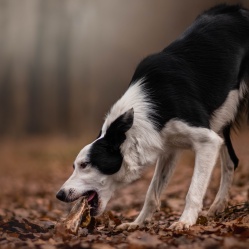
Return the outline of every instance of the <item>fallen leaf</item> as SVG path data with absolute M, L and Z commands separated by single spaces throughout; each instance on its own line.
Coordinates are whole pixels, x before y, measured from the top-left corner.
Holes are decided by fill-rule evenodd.
M 248 249 L 248 242 L 242 242 L 240 241 L 236 238 L 230 237 L 228 237 L 224 239 L 223 248 L 226 249 Z
M 117 226 L 121 224 L 123 222 L 121 220 L 115 217 L 114 216 L 112 212 L 110 211 L 109 210 L 108 215 L 110 220 L 114 222 L 115 226 Z
M 201 224 L 199 225 L 207 226 L 208 222 L 208 221 L 207 217 L 203 216 L 199 216 L 197 220 L 196 224 Z
M 155 248 L 162 242 L 159 240 L 157 235 L 152 235 L 148 233 L 141 231 L 136 231 L 129 235 L 127 239 L 129 243 L 129 249 L 142 249 L 151 248 Z
M 101 243 L 95 243 L 92 247 L 92 249 L 114 249 L 116 248 L 112 246 L 107 244 Z

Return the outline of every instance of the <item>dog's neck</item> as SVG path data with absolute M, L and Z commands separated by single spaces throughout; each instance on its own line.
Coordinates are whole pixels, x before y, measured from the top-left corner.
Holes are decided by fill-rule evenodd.
M 133 177 L 137 178 L 140 174 L 141 170 L 146 166 L 155 164 L 158 157 L 158 153 L 162 152 L 163 142 L 160 133 L 156 130 L 152 120 L 148 117 L 153 116 L 147 111 L 153 111 L 153 105 L 148 100 L 146 93 L 143 89 L 142 85 L 143 79 L 130 86 L 126 92 L 113 106 L 107 116 L 104 124 L 102 130 L 106 130 L 109 125 L 118 117 L 131 108 L 135 109 L 134 110 L 134 119 L 132 127 L 126 132 L 126 139 L 120 147 L 121 152 L 123 156 L 123 163 L 121 168 L 126 168 L 126 173 L 127 181 L 131 181 Z

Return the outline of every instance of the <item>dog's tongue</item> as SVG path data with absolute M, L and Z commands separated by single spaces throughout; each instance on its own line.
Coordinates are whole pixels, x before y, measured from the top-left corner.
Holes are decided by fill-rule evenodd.
M 92 193 L 91 191 L 91 193 L 88 197 L 87 201 L 89 202 L 95 197 L 96 193 L 94 190 Z

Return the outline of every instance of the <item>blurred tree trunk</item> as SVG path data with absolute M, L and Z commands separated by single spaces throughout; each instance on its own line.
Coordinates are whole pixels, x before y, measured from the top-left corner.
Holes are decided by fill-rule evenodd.
M 136 66 L 140 60 L 149 54 L 159 51 L 172 41 L 203 11 L 216 4 L 223 2 L 222 0 L 192 0 L 180 1 L 128 0 L 124 1 L 110 0 L 101 1 L 97 0 L 0 0 L 0 134 L 39 134 L 50 133 L 72 134 L 76 135 L 90 131 L 98 132 L 103 121 L 103 117 L 110 107 L 123 93 L 127 87 Z M 249 8 L 249 2 L 245 0 L 240 1 Z M 228 3 L 237 3 L 237 0 L 227 0 Z
M 58 92 L 58 107 L 59 105 L 58 113 L 59 128 L 62 130 L 60 131 L 69 132 L 70 121 L 69 116 L 70 89 L 70 85 L 69 72 L 68 73 L 70 63 L 69 58 L 70 49 L 71 41 L 71 35 L 70 31 L 69 18 L 70 18 L 67 14 L 67 0 L 61 0 L 60 3 L 58 13 L 58 19 L 61 20 L 60 26 L 58 27 L 59 31 L 59 34 L 57 38 L 60 42 L 57 49 L 57 63 L 58 67 L 57 72 L 58 78 L 57 82 L 58 88 L 57 86 Z

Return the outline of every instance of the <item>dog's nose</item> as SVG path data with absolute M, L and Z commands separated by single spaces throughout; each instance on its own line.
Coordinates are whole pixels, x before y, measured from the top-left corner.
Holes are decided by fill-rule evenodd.
M 65 201 L 66 195 L 65 191 L 62 189 L 56 194 L 56 198 L 57 198 L 62 201 Z

